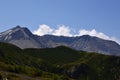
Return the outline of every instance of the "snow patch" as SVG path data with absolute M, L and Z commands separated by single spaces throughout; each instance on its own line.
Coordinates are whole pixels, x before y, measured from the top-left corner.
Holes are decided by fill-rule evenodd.
M 13 32 L 11 31 L 13 30 L 8 30 L 6 31 L 1 33 L 0 35 L 6 35 Z

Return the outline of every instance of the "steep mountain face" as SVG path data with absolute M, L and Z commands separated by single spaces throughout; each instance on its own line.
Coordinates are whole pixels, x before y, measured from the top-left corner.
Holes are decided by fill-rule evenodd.
M 39 48 L 40 46 L 39 45 L 33 37 L 33 35 L 28 29 L 23 27 L 22 29 L 20 26 L 18 26 L 16 27 L 11 29 L 4 32 L 0 33 L 0 41 L 2 42 L 6 42 L 14 44 L 21 48 L 32 48 L 30 47 L 35 48 Z
M 57 36 L 49 35 L 39 36 L 32 34 L 28 29 L 23 27 L 18 26 L 14 28 L 1 33 L 0 34 L 0 41 L 3 42 L 11 43 L 16 45 L 21 48 L 51 48 L 63 45 L 77 50 L 81 50 L 91 52 L 96 52 L 106 54 L 115 55 L 119 55 L 120 57 L 120 45 L 113 41 L 105 40 L 95 37 L 94 37 L 87 35 L 77 37 L 73 37 Z
M 81 50 L 90 52 L 94 52 L 106 54 L 119 55 L 120 55 L 120 44 L 119 46 L 116 42 L 112 41 L 105 40 L 95 37 L 93 37 L 86 35 L 85 36 L 79 37 L 77 41 L 76 39 L 71 45 L 71 47 L 77 50 Z

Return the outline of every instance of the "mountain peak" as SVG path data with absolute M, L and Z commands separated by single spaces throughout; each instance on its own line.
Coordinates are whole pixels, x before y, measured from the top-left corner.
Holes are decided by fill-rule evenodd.
M 17 26 L 9 30 L 12 30 L 14 32 L 19 30 L 23 28 L 22 27 L 18 25 Z
M 16 28 L 21 28 L 21 26 L 19 25 L 17 25 Z
M 32 34 L 28 28 L 24 27 L 22 27 L 18 25 L 19 26 L 17 26 L 13 28 L 8 30 L 1 33 L 0 34 L 1 39 L 4 40 L 8 40 L 6 41 L 13 39 L 13 38 L 16 39 L 25 38 L 29 38 Z
M 10 30 L 15 31 L 24 29 L 28 29 L 27 30 L 29 29 L 26 27 L 22 27 L 19 25 L 18 25 Z

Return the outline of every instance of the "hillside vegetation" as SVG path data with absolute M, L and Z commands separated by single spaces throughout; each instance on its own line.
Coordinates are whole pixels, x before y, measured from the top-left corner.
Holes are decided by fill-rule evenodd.
M 60 46 L 55 48 L 37 49 L 30 48 L 28 49 L 21 49 L 11 44 L 4 43 L 0 43 L 0 78 L 6 78 L 9 80 L 120 80 L 120 57 L 104 55 L 96 53 L 90 53 L 82 51 L 77 51 L 70 48 L 64 46 Z

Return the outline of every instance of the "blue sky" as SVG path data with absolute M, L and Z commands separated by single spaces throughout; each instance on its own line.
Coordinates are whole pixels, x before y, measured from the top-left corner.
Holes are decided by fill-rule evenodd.
M 0 0 L 0 32 L 16 26 L 16 25 L 20 25 L 26 27 L 27 27 L 32 31 L 38 29 L 39 25 L 45 24 L 50 26 L 53 30 L 54 29 L 58 28 L 58 25 L 63 25 L 67 26 L 74 31 L 76 31 L 80 29 L 90 30 L 94 29 L 99 32 L 101 32 L 111 37 L 112 36 L 117 38 L 120 39 L 120 0 Z

